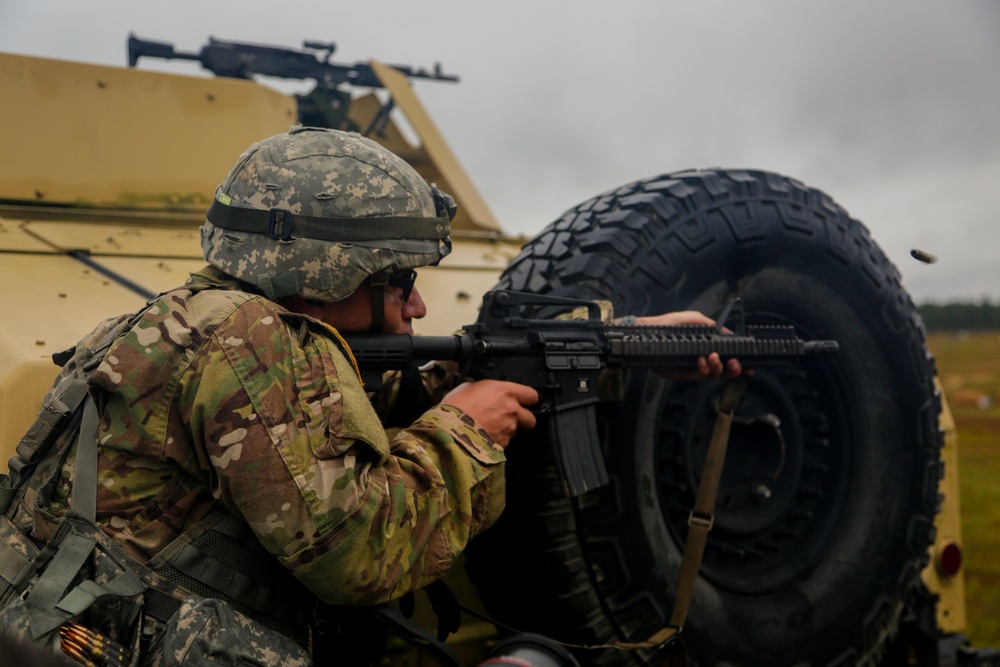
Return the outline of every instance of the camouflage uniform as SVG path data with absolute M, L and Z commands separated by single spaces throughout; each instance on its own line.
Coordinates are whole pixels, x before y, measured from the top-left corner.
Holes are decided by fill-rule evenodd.
M 84 339 L 45 401 L 64 412 L 62 387 L 72 389 L 76 406 L 85 379 L 92 399 L 69 410 L 97 422 L 95 446 L 93 426 L 60 432 L 46 422 L 31 442 L 52 443 L 0 522 L 15 543 L 6 553 L 17 572 L 32 574 L 32 554 L 45 543 L 67 567 L 41 566 L 36 576 L 4 589 L 4 630 L 53 647 L 59 643 L 58 625 L 69 616 L 121 643 L 133 654 L 172 665 L 212 661 L 222 654 L 264 663 L 307 664 L 308 617 L 312 595 L 331 605 L 372 605 L 395 599 L 442 576 L 472 537 L 495 522 L 504 504 L 503 450 L 471 417 L 456 407 L 435 404 L 458 377 L 441 368 L 425 377 L 426 396 L 400 404 L 427 410 L 390 439 L 375 409 L 393 413 L 397 382 L 376 398 L 367 396 L 347 345 L 331 326 L 278 304 L 286 296 L 338 302 L 369 281 L 373 330 L 381 330 L 385 288 L 413 268 L 437 263 L 448 251 L 453 203 L 398 157 L 359 135 L 295 127 L 248 148 L 219 188 L 202 230 L 202 247 L 210 266 L 128 319 L 110 318 Z M 77 478 L 93 478 L 96 457 L 96 527 L 90 518 L 94 505 Z M 80 379 L 78 359 L 92 359 L 97 368 Z
M 335 604 L 367 605 L 391 600 L 428 583 L 446 572 L 471 537 L 492 524 L 502 511 L 504 494 L 503 452 L 462 410 L 449 406 L 434 406 L 389 442 L 338 335 L 324 323 L 288 311 L 264 297 L 240 290 L 237 282 L 211 267 L 193 276 L 190 286 L 214 283 L 231 289 L 179 289 L 161 297 L 129 333 L 113 344 L 90 382 L 106 394 L 99 432 L 98 523 L 130 555 L 143 563 L 219 504 L 246 520 L 264 547 L 324 602 Z M 72 451 L 63 471 L 63 488 L 53 494 L 55 512 L 72 505 Z

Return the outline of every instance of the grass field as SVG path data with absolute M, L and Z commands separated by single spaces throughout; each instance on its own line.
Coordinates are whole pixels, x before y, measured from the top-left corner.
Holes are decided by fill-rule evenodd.
M 968 622 L 967 633 L 975 646 L 1000 647 L 1000 332 L 966 334 L 934 334 L 929 337 L 929 345 L 936 358 L 942 386 L 956 422 L 959 441 L 962 529 L 965 552 L 965 579 Z

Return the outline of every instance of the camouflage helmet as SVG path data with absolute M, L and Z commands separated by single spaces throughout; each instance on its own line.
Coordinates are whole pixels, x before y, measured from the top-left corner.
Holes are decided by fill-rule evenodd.
M 449 222 L 456 208 L 450 197 L 429 186 L 410 165 L 380 145 L 357 134 L 319 128 L 295 126 L 286 133 L 260 141 L 243 153 L 217 191 L 200 234 L 205 259 L 221 271 L 258 287 L 272 301 L 295 294 L 316 301 L 338 301 L 352 294 L 368 277 L 435 264 L 450 251 Z

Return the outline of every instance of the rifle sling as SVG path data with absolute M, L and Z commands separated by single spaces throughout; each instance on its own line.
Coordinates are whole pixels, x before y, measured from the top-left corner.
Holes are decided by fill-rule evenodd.
M 714 509 L 728 443 L 733 414 L 745 391 L 749 377 L 740 376 L 727 382 L 719 402 L 718 411 L 696 496 L 694 508 L 689 517 L 689 528 L 679 569 L 677 592 L 673 610 L 669 623 L 644 642 L 634 643 L 618 642 L 614 645 L 626 649 L 654 649 L 662 646 L 671 639 L 680 634 L 688 612 L 708 535 L 714 523 Z
M 730 429 L 734 412 L 742 398 L 749 380 L 748 376 L 742 375 L 727 382 L 719 402 L 718 411 L 696 496 L 694 507 L 689 518 L 689 529 L 678 574 L 677 594 L 669 623 L 651 636 L 646 641 L 633 643 L 620 641 L 612 644 L 590 645 L 573 644 L 548 638 L 557 644 L 571 648 L 593 650 L 609 649 L 628 650 L 660 650 L 672 646 L 671 642 L 679 639 L 689 608 L 708 535 L 714 522 L 714 509 L 729 438 Z M 514 632 L 524 632 L 478 612 L 463 604 L 458 604 L 463 612 Z M 662 657 L 662 665 L 670 665 L 673 659 L 680 665 L 686 665 L 686 659 L 683 654 L 679 656 L 668 650 Z

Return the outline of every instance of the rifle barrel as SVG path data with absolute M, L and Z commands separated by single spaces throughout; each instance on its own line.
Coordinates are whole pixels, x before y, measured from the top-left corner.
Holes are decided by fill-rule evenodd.
M 840 349 L 836 341 L 805 341 L 795 336 L 790 329 L 768 328 L 769 336 L 720 334 L 711 327 L 649 327 L 646 332 L 642 326 L 625 328 L 610 327 L 607 333 L 609 348 L 608 361 L 623 367 L 669 368 L 690 366 L 693 359 L 717 352 L 722 359 L 737 358 L 748 368 L 782 361 L 808 354 L 833 353 Z

